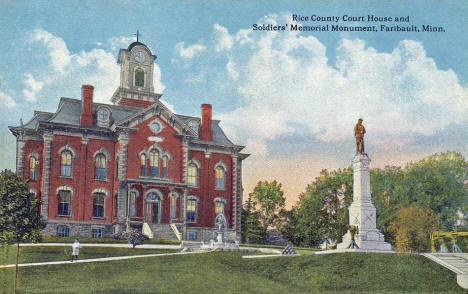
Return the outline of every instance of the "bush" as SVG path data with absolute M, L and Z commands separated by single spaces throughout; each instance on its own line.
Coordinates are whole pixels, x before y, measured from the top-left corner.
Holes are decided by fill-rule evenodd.
M 149 240 L 149 237 L 145 235 L 138 230 L 132 229 L 128 230 L 130 231 L 124 231 L 116 233 L 113 236 L 114 239 L 121 240 L 127 240 L 129 244 L 131 244 L 134 248 L 138 245 L 142 245 L 145 241 Z
M 425 252 L 429 251 L 431 247 L 430 242 L 430 236 L 431 232 L 437 229 L 437 222 L 435 217 L 433 214 L 431 209 L 417 204 L 410 205 L 412 206 L 399 208 L 396 213 L 396 219 L 390 224 L 390 230 L 394 233 L 396 242 L 396 249 L 400 252 Z

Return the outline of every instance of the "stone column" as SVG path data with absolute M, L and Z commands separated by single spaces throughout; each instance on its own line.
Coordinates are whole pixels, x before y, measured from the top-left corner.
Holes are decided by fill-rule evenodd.
M 51 143 L 53 140 L 53 133 L 47 132 L 43 134 L 44 145 L 43 166 L 43 178 L 42 185 L 43 183 L 42 194 L 42 209 L 41 213 L 44 220 L 48 220 L 48 203 L 50 191 L 50 177 L 51 155 Z
M 24 148 L 26 144 L 26 140 L 25 140 L 21 138 L 17 138 L 17 149 L 16 168 L 16 172 L 18 176 L 22 179 L 24 179 L 24 163 L 25 159 L 24 152 Z
M 118 179 L 121 181 L 126 178 L 127 164 L 127 159 L 128 161 L 127 155 L 129 139 L 129 135 L 126 133 L 120 133 L 118 137 L 118 141 L 120 142 L 121 148 L 119 152 L 118 171 Z
M 117 176 L 119 181 L 123 181 L 126 177 L 127 167 L 127 153 L 128 149 L 129 137 L 128 133 L 123 132 L 118 135 L 118 139 L 121 148 L 118 153 L 118 174 Z M 124 187 L 123 187 L 121 182 L 120 190 L 119 188 L 118 193 L 118 204 L 117 217 L 120 224 L 126 221 L 127 207 L 128 190 Z
M 182 202 L 182 217 L 183 223 L 182 238 L 183 240 L 187 240 L 187 229 L 186 231 L 187 224 L 186 211 L 186 207 L 188 192 L 188 188 L 184 188 L 184 192 Z
M 353 160 L 353 201 L 349 208 L 349 224 L 351 225 L 358 226 L 359 230 L 355 237 L 355 241 L 361 250 L 367 250 L 390 251 L 392 246 L 384 241 L 384 236 L 376 227 L 376 209 L 372 202 L 370 184 L 370 159 L 367 154 L 363 154 L 357 153 Z M 337 249 L 346 249 L 351 242 L 351 237 L 348 231 L 343 238 L 343 242 L 337 245 Z

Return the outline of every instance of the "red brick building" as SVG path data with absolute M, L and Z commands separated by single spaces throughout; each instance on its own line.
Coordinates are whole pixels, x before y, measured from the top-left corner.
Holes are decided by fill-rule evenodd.
M 140 228 L 152 237 L 176 238 L 187 240 L 208 241 L 212 236 L 216 215 L 226 221 L 230 239 L 240 239 L 242 194 L 242 161 L 249 155 L 240 153 L 244 147 L 232 143 L 220 128 L 218 120 L 213 120 L 211 104 L 202 104 L 201 118 L 175 114 L 158 99 L 162 96 L 153 90 L 153 70 L 155 57 L 147 46 L 139 42 L 134 42 L 126 49 L 120 49 L 118 61 L 121 65 L 120 85 L 116 90 L 112 98 L 113 105 L 93 102 L 93 86 L 83 85 L 81 99 L 61 98 L 56 113 L 36 111 L 32 119 L 24 125 L 9 128 L 17 140 L 17 172 L 22 178 L 30 180 L 30 190 L 43 200 L 41 213 L 47 224 L 45 234 L 68 236 L 107 236 L 130 227 Z

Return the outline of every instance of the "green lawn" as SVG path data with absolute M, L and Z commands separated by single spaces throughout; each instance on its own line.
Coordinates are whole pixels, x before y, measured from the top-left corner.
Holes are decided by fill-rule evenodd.
M 19 263 L 28 263 L 54 261 L 69 260 L 71 256 L 71 246 L 27 246 L 25 247 L 20 247 L 20 252 Z M 119 256 L 138 255 L 159 253 L 176 252 L 176 250 L 144 249 L 120 248 L 85 247 L 80 250 L 79 259 L 84 259 L 104 257 Z M 5 264 L 11 264 L 15 263 L 16 255 L 16 246 L 9 246 L 7 247 L 0 247 L 0 265 Z
M 381 254 L 351 253 L 258 259 L 242 259 L 239 252 L 216 252 L 202 254 L 160 257 L 115 261 L 103 263 L 75 264 L 25 268 L 20 268 L 20 293 L 179 293 L 363 293 L 464 293 L 457 284 L 455 274 L 422 256 L 405 254 Z M 5 278 L 13 278 L 14 269 L 2 269 L 0 273 Z M 11 287 L 11 282 L 4 281 L 0 286 Z

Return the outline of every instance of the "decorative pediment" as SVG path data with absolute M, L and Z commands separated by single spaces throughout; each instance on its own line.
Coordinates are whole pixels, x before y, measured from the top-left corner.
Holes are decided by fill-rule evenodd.
M 185 135 L 192 136 L 197 138 L 198 136 L 196 132 L 181 120 L 170 110 L 162 103 L 159 101 L 155 101 L 152 105 L 122 120 L 115 122 L 111 129 L 115 130 L 118 126 L 119 127 L 131 128 L 136 126 L 144 121 L 149 119 L 155 116 L 159 116 L 159 118 L 172 127 L 181 135 Z

